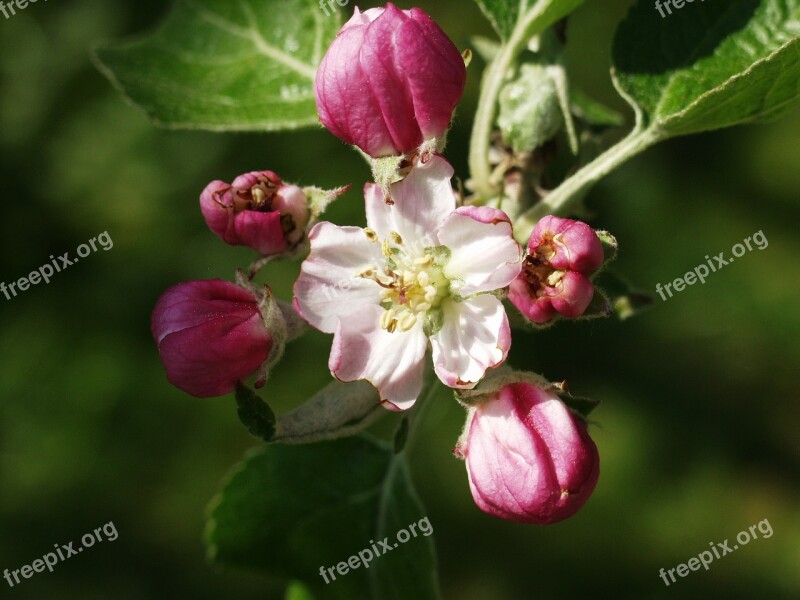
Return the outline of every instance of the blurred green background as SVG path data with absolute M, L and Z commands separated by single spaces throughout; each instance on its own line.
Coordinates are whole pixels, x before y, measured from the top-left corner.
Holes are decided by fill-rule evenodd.
M 0 597 L 105 599 L 196 598 L 281 598 L 280 586 L 253 573 L 220 570 L 206 564 L 202 536 L 205 507 L 234 461 L 256 443 L 238 423 L 232 398 L 198 401 L 168 386 L 149 332 L 150 309 L 165 287 L 190 278 L 232 277 L 235 267 L 249 263 L 248 251 L 224 246 L 207 230 L 196 204 L 205 183 L 255 169 L 271 168 L 290 181 L 331 187 L 352 181 L 357 191 L 369 175 L 360 158 L 322 130 L 282 135 L 225 135 L 157 130 L 119 96 L 90 64 L 92 43 L 149 29 L 169 8 L 160 1 L 39 2 L 0 24 L 0 138 L 3 214 L 0 229 L 0 281 L 12 281 L 106 230 L 115 244 L 8 302 L 0 295 L 0 569 L 15 569 L 111 520 L 119 536 L 11 589 L 0 581 Z M 463 422 L 463 411 L 444 394 L 430 414 L 414 456 L 413 474 L 434 529 L 445 599 L 469 600 L 588 597 L 641 598 L 800 598 L 800 447 L 798 402 L 800 241 L 796 235 L 800 211 L 800 110 L 776 124 L 726 131 L 669 142 L 627 165 L 591 193 L 596 225 L 613 231 L 623 243 L 617 270 L 649 292 L 761 229 L 770 243 L 708 278 L 629 322 L 564 323 L 543 333 L 515 336 L 511 364 L 570 382 L 574 393 L 602 399 L 592 430 L 603 459 L 596 495 L 576 517 L 549 528 L 525 527 L 483 515 L 471 502 L 464 467 L 450 453 Z M 628 0 L 590 0 L 571 19 L 569 60 L 580 88 L 629 114 L 608 80 L 610 39 Z M 280 412 L 294 406 L 326 382 L 329 336 L 313 333 L 293 345 L 264 393 Z M 767 518 L 775 535 L 758 540 L 667 588 L 657 574 Z M 419 0 L 463 49 L 475 33 L 492 34 L 475 5 L 465 0 Z M 482 64 L 475 60 L 447 153 L 461 177 L 465 176 L 468 138 Z M 331 210 L 330 220 L 344 224 L 363 220 L 360 194 L 353 190 Z M 268 268 L 268 281 L 287 298 L 297 265 L 281 264 Z

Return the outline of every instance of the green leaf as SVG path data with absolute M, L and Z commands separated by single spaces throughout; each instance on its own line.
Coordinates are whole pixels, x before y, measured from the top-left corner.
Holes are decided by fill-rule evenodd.
M 475 0 L 502 39 L 510 38 L 515 27 L 532 9 L 546 13 L 548 22 L 543 28 L 553 23 L 567 15 L 577 8 L 584 0 L 533 0 Z
M 241 421 L 253 436 L 268 442 L 274 438 L 276 429 L 276 419 L 274 413 L 267 403 L 262 400 L 255 392 L 240 382 L 236 384 L 235 396 L 238 408 L 238 415 Z
M 315 125 L 318 121 L 313 92 L 313 82 L 318 64 L 341 24 L 337 16 L 326 17 L 315 0 L 178 0 L 172 12 L 156 31 L 133 41 L 107 44 L 95 49 L 97 65 L 119 90 L 160 125 L 176 128 L 196 128 L 213 130 L 260 131 L 282 130 Z
M 224 565 L 259 569 L 274 577 L 304 582 L 319 600 L 351 600 L 356 597 L 377 600 L 434 600 L 438 598 L 431 526 L 413 489 L 402 455 L 393 455 L 391 448 L 365 437 L 360 436 L 305 446 L 268 445 L 251 452 L 228 480 L 222 492 L 212 504 L 206 535 L 211 560 Z M 368 564 L 360 563 L 356 568 L 348 567 L 349 557 L 358 557 L 360 552 Z M 397 537 L 404 530 L 409 539 L 403 544 Z M 370 560 L 366 552 L 374 553 L 376 547 L 380 555 Z M 335 569 L 340 565 L 350 571 L 343 575 Z M 387 552 L 379 541 L 385 541 L 390 548 Z M 329 583 L 320 574 L 324 567 Z
M 651 0 L 639 0 L 620 27 L 615 38 L 613 56 L 617 86 L 640 113 L 640 122 L 664 138 L 776 118 L 794 106 L 800 93 L 800 0 L 730 0 L 687 4 L 661 19 Z
M 374 387 L 365 381 L 346 383 L 333 381 L 307 402 L 290 412 L 279 417 L 275 442 L 302 444 L 334 439 L 354 435 L 389 412 L 378 403 L 380 399 Z

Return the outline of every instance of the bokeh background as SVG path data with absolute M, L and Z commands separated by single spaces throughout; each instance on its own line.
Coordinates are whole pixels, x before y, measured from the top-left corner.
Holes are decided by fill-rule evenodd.
M 118 95 L 90 63 L 90 46 L 100 40 L 135 34 L 156 24 L 170 4 L 152 0 L 85 0 L 33 4 L 10 20 L 0 19 L 0 194 L 0 281 L 15 281 L 48 260 L 107 230 L 114 244 L 8 302 L 0 295 L 0 569 L 15 569 L 111 520 L 120 536 L 10 589 L 0 580 L 0 597 L 23 599 L 281 598 L 280 587 L 254 573 L 221 570 L 207 564 L 202 539 L 205 508 L 232 464 L 255 442 L 238 422 L 232 398 L 198 401 L 168 386 L 149 332 L 150 309 L 164 288 L 188 278 L 232 277 L 235 267 L 249 263 L 248 251 L 224 246 L 206 230 L 196 200 L 207 181 L 261 168 L 273 169 L 290 181 L 332 187 L 351 181 L 357 191 L 369 175 L 360 158 L 322 130 L 276 135 L 222 135 L 158 130 Z M 600 483 L 592 500 L 575 518 L 548 528 L 524 527 L 485 516 L 472 505 L 464 468 L 450 453 L 462 425 L 463 411 L 443 394 L 432 411 L 414 455 L 413 474 L 435 532 L 444 598 L 466 600 L 599 597 L 630 598 L 800 598 L 800 447 L 797 379 L 800 362 L 799 264 L 800 110 L 773 125 L 741 128 L 668 142 L 625 166 L 591 193 L 596 226 L 612 230 L 623 243 L 617 270 L 648 292 L 761 229 L 770 245 L 740 260 L 633 320 L 560 325 L 543 333 L 515 337 L 511 363 L 555 379 L 568 379 L 575 393 L 602 399 L 591 429 L 603 456 Z M 630 115 L 608 80 L 610 38 L 629 1 L 590 0 L 571 19 L 569 60 L 580 88 Z M 328 336 L 311 334 L 292 346 L 265 393 L 279 412 L 298 404 L 327 381 Z M 667 588 L 657 575 L 765 518 L 775 531 L 771 539 L 759 539 Z M 465 0 L 419 0 L 463 49 L 473 34 L 493 35 L 477 8 Z M 476 59 L 447 151 L 461 176 L 466 175 L 467 144 L 482 63 Z M 331 221 L 350 224 L 363 219 L 360 194 L 352 191 L 330 211 Z M 266 277 L 287 298 L 297 264 L 271 266 Z

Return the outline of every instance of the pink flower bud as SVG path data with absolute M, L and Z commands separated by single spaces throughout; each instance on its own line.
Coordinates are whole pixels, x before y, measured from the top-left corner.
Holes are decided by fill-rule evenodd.
M 558 314 L 570 318 L 576 318 L 582 315 L 593 301 L 594 289 L 589 276 L 603 265 L 604 257 L 603 247 L 595 231 L 585 223 L 551 216 L 547 216 L 540 220 L 533 231 L 528 246 L 528 253 L 522 272 L 509 288 L 509 300 L 531 321 L 538 324 L 546 324 Z
M 597 449 L 587 432 L 586 427 L 553 392 L 529 382 L 507 384 L 487 401 L 471 408 L 456 454 L 466 460 L 470 488 L 477 506 L 486 513 L 510 520 L 534 524 L 548 524 L 560 521 L 574 514 L 584 505 L 595 488 L 599 474 L 599 457 Z
M 466 69 L 462 56 L 449 38 L 431 18 L 420 9 L 401 10 L 389 2 L 385 9 L 375 8 L 361 13 L 357 7 L 353 16 L 344 26 L 328 50 L 317 73 L 315 87 L 317 106 L 322 124 L 346 143 L 355 145 L 374 158 L 414 152 L 424 142 L 444 135 L 450 124 L 453 112 L 463 93 L 466 79 Z
M 267 358 L 272 346 L 272 339 L 264 324 L 256 299 L 252 293 L 234 284 L 217 279 L 181 283 L 170 288 L 160 297 L 153 311 L 151 329 L 170 383 L 195 397 L 211 397 L 223 395 L 233 390 L 237 382 L 255 372 Z
M 309 217 L 308 201 L 302 189 L 293 185 L 285 185 L 277 175 L 270 171 L 248 173 L 237 177 L 231 185 L 218 180 L 207 185 L 200 198 L 200 206 L 209 228 L 228 244 L 249 246 L 264 256 L 275 255 L 290 249 L 302 239 Z

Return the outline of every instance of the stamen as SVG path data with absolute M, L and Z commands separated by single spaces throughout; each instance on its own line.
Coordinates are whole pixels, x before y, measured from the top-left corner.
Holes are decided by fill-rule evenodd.
M 401 236 L 396 232 L 392 231 L 390 235 L 392 239 L 395 243 L 397 245 L 403 245 L 403 240 Z
M 401 319 L 400 324 L 401 330 L 405 332 L 411 330 L 415 326 L 417 322 L 417 318 L 415 314 L 411 312 L 407 312 Z
M 382 329 L 388 329 L 395 316 L 395 312 L 394 309 L 390 309 L 386 311 L 381 315 L 380 323 Z
M 255 206 L 258 208 L 264 205 L 266 200 L 266 194 L 262 188 L 255 186 L 251 189 L 251 193 L 253 197 Z
M 370 228 L 366 228 L 365 227 L 364 232 L 370 241 L 375 242 L 378 240 L 378 236 L 376 232 Z

